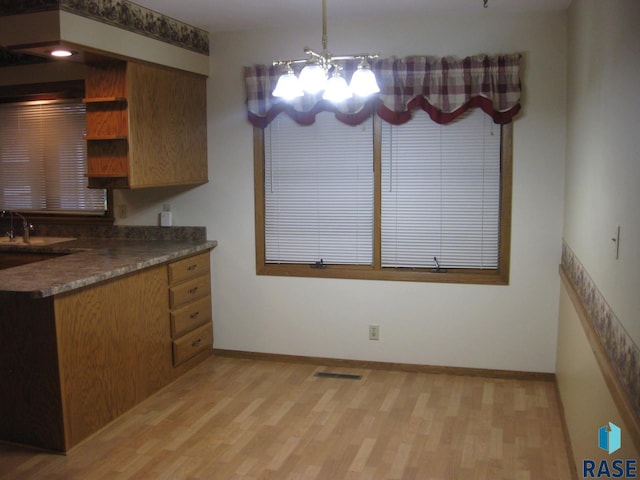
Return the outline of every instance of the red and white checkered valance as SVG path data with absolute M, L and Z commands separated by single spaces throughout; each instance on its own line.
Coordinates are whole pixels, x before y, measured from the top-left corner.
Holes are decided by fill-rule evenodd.
M 337 105 L 322 100 L 321 94 L 303 96 L 291 101 L 287 101 L 271 96 L 282 70 L 278 67 L 268 66 L 245 67 L 244 73 L 249 121 L 255 126 L 263 128 L 281 112 L 285 112 L 300 124 L 314 123 L 315 115 L 321 111 L 333 111 L 339 120 L 352 125 L 362 122 L 374 111 L 384 120 L 394 124 L 401 124 L 411 119 L 411 109 L 420 108 L 427 112 L 434 121 L 443 124 L 449 123 L 470 108 L 480 108 L 492 117 L 496 124 L 505 124 L 511 122 L 520 109 L 521 84 L 519 74 L 520 54 L 492 55 L 478 55 L 461 59 L 418 56 L 379 59 L 372 63 L 381 91 L 377 94 L 365 100 L 355 97 Z M 348 81 L 357 67 L 357 61 L 346 63 L 343 73 Z

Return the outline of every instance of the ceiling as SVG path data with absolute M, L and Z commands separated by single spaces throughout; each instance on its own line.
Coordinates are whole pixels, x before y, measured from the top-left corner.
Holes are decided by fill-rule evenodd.
M 276 28 L 292 22 L 318 24 L 322 14 L 321 0 L 133 0 L 133 2 L 156 11 L 165 15 L 211 32 L 258 29 L 259 28 Z M 366 20 L 368 18 L 391 18 L 401 16 L 411 16 L 434 12 L 450 11 L 479 12 L 483 10 L 483 0 L 327 0 L 327 13 L 328 21 L 334 18 Z M 572 0 L 487 0 L 489 11 L 526 11 L 565 10 Z
M 320 26 L 322 14 L 322 0 L 132 0 L 132 2 L 151 9 L 162 14 L 212 33 L 217 32 L 277 28 L 292 24 L 309 26 L 315 28 Z M 572 0 L 487 0 L 487 10 L 483 5 L 485 0 L 327 0 L 327 21 L 336 20 L 356 20 L 361 22 L 370 19 L 390 19 L 444 12 L 478 13 L 483 12 L 514 12 L 559 11 L 567 9 Z M 10 52 L 0 46 L 0 67 L 42 62 L 48 60 L 29 55 Z

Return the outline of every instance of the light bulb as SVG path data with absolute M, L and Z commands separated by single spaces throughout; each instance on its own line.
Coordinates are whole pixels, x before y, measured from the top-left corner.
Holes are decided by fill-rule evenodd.
M 73 55 L 73 52 L 72 52 L 68 50 L 58 49 L 50 52 L 50 55 L 56 57 L 68 57 Z
M 346 100 L 352 96 L 351 90 L 349 88 L 345 79 L 336 71 L 330 79 L 328 80 L 325 91 L 322 98 L 333 103 L 339 103 Z
M 364 67 L 361 64 L 354 73 L 351 82 L 350 87 L 353 94 L 361 97 L 365 97 L 380 91 L 379 87 L 376 80 L 375 75 L 371 69 Z
M 280 76 L 273 92 L 273 96 L 282 98 L 286 100 L 291 100 L 295 98 L 303 96 L 304 92 L 301 88 L 299 79 L 295 75 L 291 69 L 288 72 Z
M 301 70 L 299 79 L 303 90 L 310 94 L 315 94 L 325 89 L 327 81 L 327 75 L 325 70 L 320 64 L 308 64 Z

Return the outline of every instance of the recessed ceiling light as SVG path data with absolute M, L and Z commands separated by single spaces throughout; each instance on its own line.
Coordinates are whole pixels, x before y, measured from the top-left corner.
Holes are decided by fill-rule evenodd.
M 76 52 L 74 52 L 67 50 L 62 49 L 58 49 L 50 52 L 50 55 L 56 57 L 67 57 L 71 56 Z

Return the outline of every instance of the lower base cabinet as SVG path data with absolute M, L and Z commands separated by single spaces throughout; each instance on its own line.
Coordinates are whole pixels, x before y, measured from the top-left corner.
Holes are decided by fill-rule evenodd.
M 168 264 L 169 298 L 169 303 L 171 323 L 171 334 L 173 342 L 173 365 L 177 367 L 206 349 L 211 349 L 213 340 L 212 331 L 210 327 L 212 318 L 211 302 L 210 262 L 208 253 L 193 256 Z
M 0 337 L 2 344 L 0 351 L 0 392 L 0 440 L 66 453 L 79 443 L 148 397 L 176 379 L 212 353 L 212 336 L 210 288 L 197 299 L 199 321 L 176 339 L 172 330 L 174 310 L 170 309 L 170 263 L 57 296 L 38 299 L 3 294 L 0 298 Z M 209 253 L 202 255 L 200 262 L 206 261 L 205 285 L 210 285 Z

